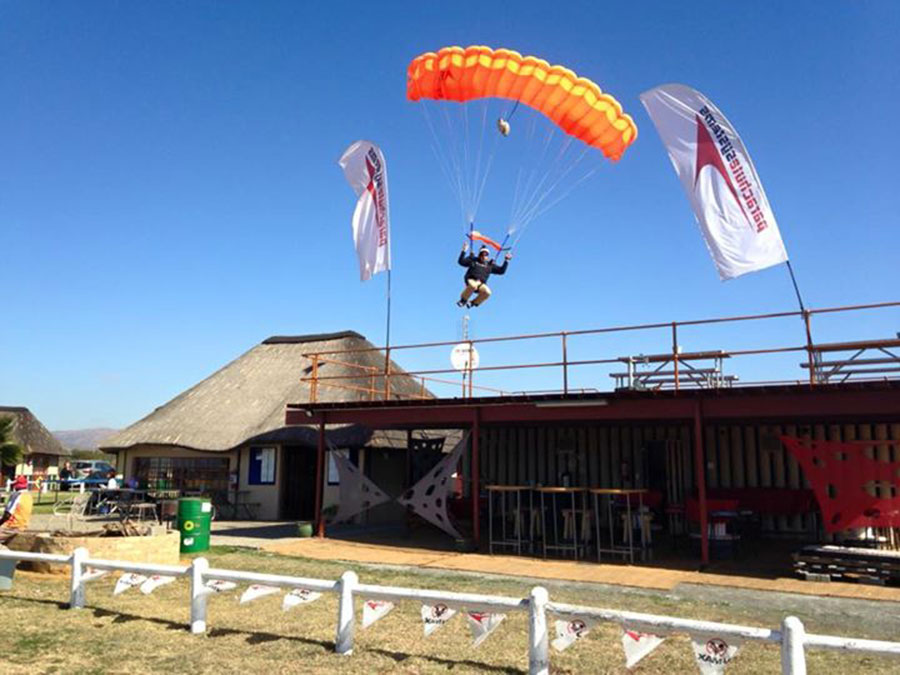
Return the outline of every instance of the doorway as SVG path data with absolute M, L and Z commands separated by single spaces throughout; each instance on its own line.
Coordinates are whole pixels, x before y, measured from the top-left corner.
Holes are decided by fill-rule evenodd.
M 281 518 L 287 520 L 304 520 L 311 521 L 315 520 L 316 474 L 316 463 L 317 449 L 304 446 L 284 446 L 282 454 L 281 489 L 281 501 L 280 508 Z

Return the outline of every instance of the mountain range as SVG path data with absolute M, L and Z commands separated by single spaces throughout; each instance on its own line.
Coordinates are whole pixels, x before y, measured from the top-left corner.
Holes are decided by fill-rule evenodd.
M 90 428 L 84 429 L 52 431 L 52 433 L 67 449 L 90 450 L 96 450 L 102 441 L 118 431 L 118 429 L 108 428 Z

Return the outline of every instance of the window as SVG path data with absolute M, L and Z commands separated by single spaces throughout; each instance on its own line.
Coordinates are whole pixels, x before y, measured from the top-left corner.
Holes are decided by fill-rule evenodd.
M 197 489 L 206 491 L 227 490 L 229 482 L 229 460 L 225 458 L 179 458 L 157 457 L 143 457 L 135 459 L 134 476 L 142 488 L 169 490 Z
M 275 465 L 276 461 L 276 449 L 272 447 L 266 448 L 251 448 L 250 453 L 250 460 L 248 470 L 248 485 L 273 485 L 275 481 L 276 469 Z

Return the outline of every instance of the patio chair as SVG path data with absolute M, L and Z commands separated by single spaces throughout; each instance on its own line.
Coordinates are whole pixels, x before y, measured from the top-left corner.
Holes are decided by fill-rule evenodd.
M 75 495 L 55 504 L 53 508 L 53 518 L 51 524 L 55 518 L 65 518 L 66 522 L 66 529 L 70 531 L 74 530 L 74 523 L 78 522 L 82 523 L 86 522 L 86 513 L 92 495 L 88 492 L 75 494 Z

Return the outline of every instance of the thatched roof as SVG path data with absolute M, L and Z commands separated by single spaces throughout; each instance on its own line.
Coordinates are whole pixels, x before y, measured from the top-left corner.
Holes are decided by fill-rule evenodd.
M 268 338 L 210 376 L 160 407 L 144 418 L 105 440 L 101 449 L 114 452 L 141 444 L 169 445 L 208 451 L 226 451 L 249 442 L 260 443 L 268 442 L 317 445 L 317 430 L 313 427 L 285 427 L 285 404 L 310 401 L 310 382 L 302 381 L 312 373 L 312 360 L 305 355 L 309 353 L 372 348 L 372 344 L 357 332 L 346 332 L 300 336 L 279 336 Z M 373 386 L 381 387 L 384 364 L 384 353 L 373 351 L 333 355 L 334 362 L 320 362 L 318 368 L 319 377 L 350 375 L 355 379 L 319 381 L 317 400 L 321 402 L 346 402 L 369 399 L 369 393 L 360 390 Z M 393 434 L 379 434 L 375 439 L 367 429 L 347 425 L 328 429 L 329 441 L 338 446 L 395 445 Z M 391 378 L 391 392 L 398 398 L 422 396 L 422 387 L 392 361 L 391 372 L 401 374 Z
M 71 454 L 27 408 L 23 407 L 0 406 L 0 417 L 11 417 L 15 420 L 13 425 L 12 440 L 23 447 L 26 455 L 33 454 L 42 454 L 58 456 L 67 456 Z

